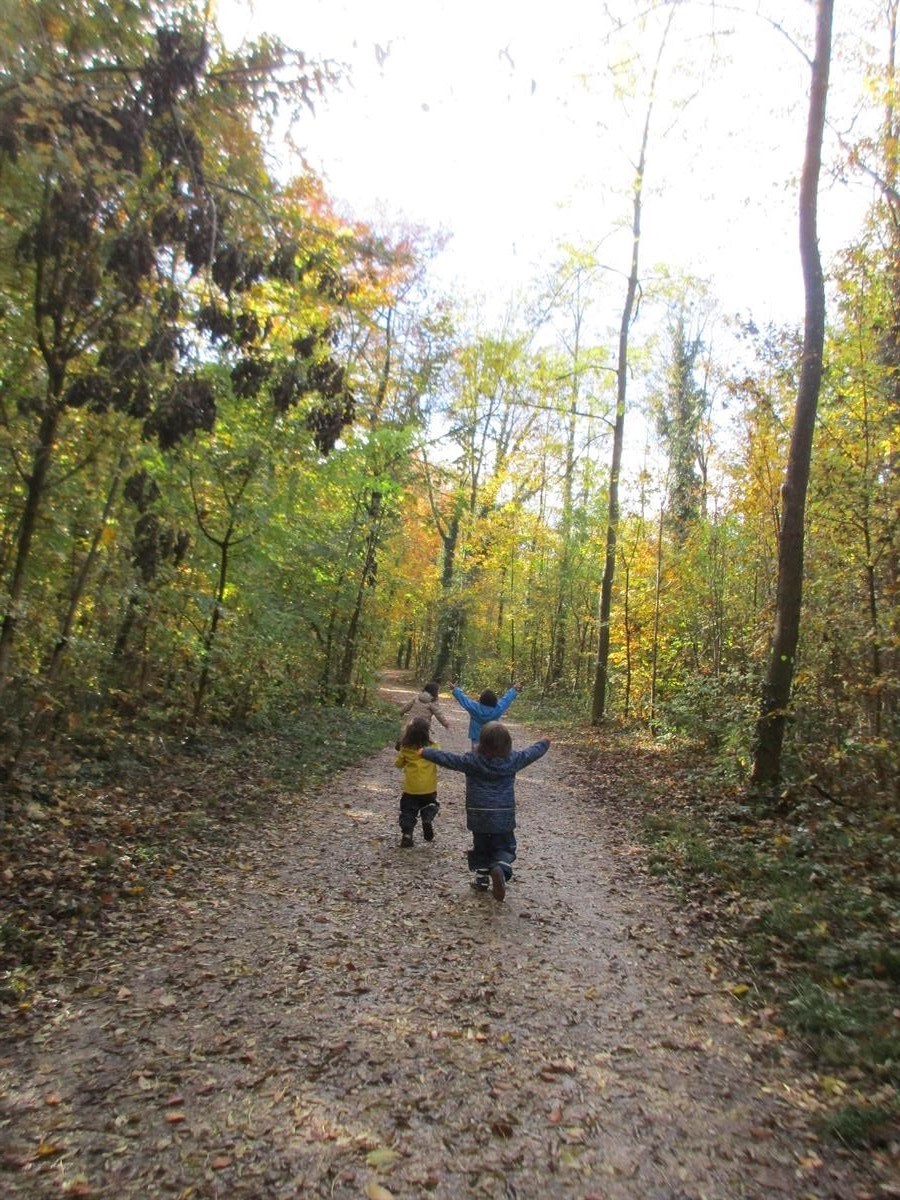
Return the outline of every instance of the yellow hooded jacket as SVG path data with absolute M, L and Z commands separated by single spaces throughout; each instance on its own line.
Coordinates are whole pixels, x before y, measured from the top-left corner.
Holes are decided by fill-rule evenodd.
M 418 754 L 418 748 L 410 747 L 401 747 L 395 761 L 395 766 L 403 770 L 403 792 L 412 795 L 430 794 L 436 792 L 437 784 L 437 767 Z M 431 743 L 429 749 L 439 749 L 436 743 Z

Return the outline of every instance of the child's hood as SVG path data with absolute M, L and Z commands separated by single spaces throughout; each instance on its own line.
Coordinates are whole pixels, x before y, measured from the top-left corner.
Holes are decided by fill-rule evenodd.
M 515 774 L 517 769 L 512 755 L 502 757 L 486 756 L 474 751 L 474 756 L 481 771 L 485 774 L 489 773 L 501 778 L 511 774 Z
M 422 759 L 419 753 L 419 747 L 401 746 L 398 751 L 397 759 L 395 761 L 397 766 L 419 761 L 429 761 L 426 759 Z M 439 744 L 435 742 L 429 742 L 427 748 L 434 749 L 440 749 Z

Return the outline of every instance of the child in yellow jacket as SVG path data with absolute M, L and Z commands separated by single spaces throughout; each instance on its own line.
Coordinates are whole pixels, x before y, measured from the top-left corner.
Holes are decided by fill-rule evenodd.
M 401 848 L 408 848 L 414 845 L 413 833 L 417 820 L 421 818 L 424 841 L 431 842 L 434 838 L 433 822 L 440 808 L 436 798 L 437 772 L 436 766 L 420 756 L 418 750 L 427 746 L 438 748 L 431 740 L 428 720 L 416 717 L 407 726 L 401 739 L 395 765 L 403 770 L 403 789 L 400 800 L 399 822 L 401 830 Z

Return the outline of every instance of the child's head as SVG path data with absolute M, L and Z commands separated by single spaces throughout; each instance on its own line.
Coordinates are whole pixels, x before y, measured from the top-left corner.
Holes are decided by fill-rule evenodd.
M 415 718 L 406 726 L 401 743 L 402 747 L 419 748 L 430 745 L 430 729 L 429 722 L 424 718 Z
M 423 686 L 423 691 L 429 694 L 433 699 L 437 699 L 439 691 L 439 684 L 435 681 L 430 681 Z
M 480 703 L 488 707 L 492 707 L 497 706 L 498 698 L 495 692 L 490 689 L 484 689 L 479 698 Z
M 486 722 L 481 729 L 478 752 L 485 757 L 494 757 L 501 758 L 509 756 L 512 751 L 512 740 L 509 731 L 505 725 L 496 721 Z

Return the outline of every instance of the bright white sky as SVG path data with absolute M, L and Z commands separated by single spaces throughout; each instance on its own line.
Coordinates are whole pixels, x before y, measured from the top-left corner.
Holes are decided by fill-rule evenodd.
M 312 166 L 324 176 L 332 196 L 376 227 L 404 220 L 452 232 L 451 243 L 434 267 L 435 282 L 461 296 L 483 293 L 502 306 L 513 291 L 546 273 L 562 240 L 599 248 L 600 257 L 619 273 L 628 269 L 632 165 L 639 145 L 647 90 L 637 86 L 637 101 L 625 106 L 613 98 L 611 64 L 637 37 L 628 27 L 608 42 L 607 5 L 594 0 L 314 0 L 219 0 L 219 20 L 229 42 L 271 31 L 312 58 L 331 58 L 350 65 L 348 80 L 296 134 Z M 658 262 L 710 278 L 725 310 L 750 312 L 757 319 L 802 320 L 802 284 L 797 246 L 797 182 L 805 140 L 808 66 L 787 40 L 762 21 L 740 17 L 725 5 L 695 4 L 679 10 L 663 64 L 661 90 L 648 153 L 641 259 L 645 274 Z M 824 175 L 819 207 L 822 249 L 826 259 L 853 233 L 869 188 L 831 184 Z M 815 7 L 806 0 L 784 0 L 772 9 L 794 24 L 804 46 L 811 44 Z M 833 72 L 834 95 L 857 90 L 837 62 Z M 659 42 L 659 24 L 641 45 L 644 63 L 651 61 Z M 611 310 L 620 310 L 624 284 L 611 272 Z M 832 117 L 846 128 L 850 117 L 832 102 Z M 722 64 L 710 68 L 713 29 Z

